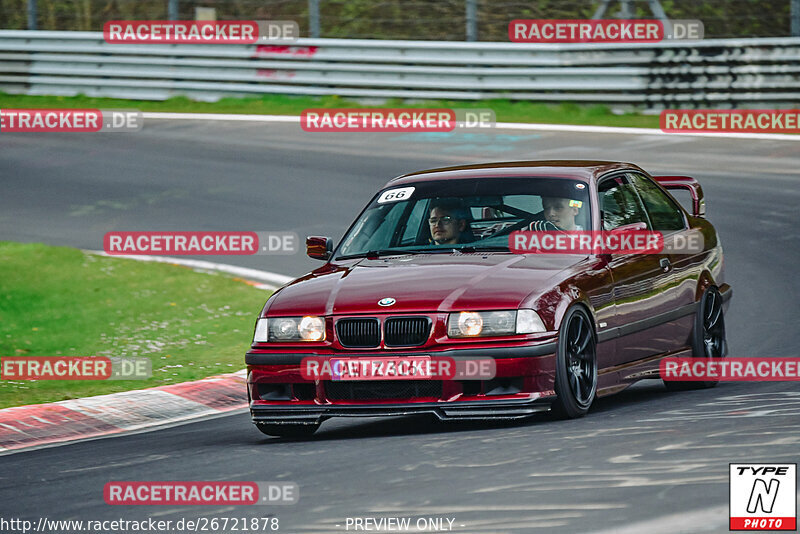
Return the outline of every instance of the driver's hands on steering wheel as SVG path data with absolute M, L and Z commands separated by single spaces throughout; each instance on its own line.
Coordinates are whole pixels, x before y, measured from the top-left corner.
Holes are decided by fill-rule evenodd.
M 534 231 L 564 231 L 552 222 L 544 220 L 538 220 L 533 222 L 528 226 L 527 230 Z

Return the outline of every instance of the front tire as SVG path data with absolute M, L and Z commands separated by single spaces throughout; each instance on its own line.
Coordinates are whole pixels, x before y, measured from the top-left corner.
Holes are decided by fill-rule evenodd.
M 712 286 L 703 294 L 699 311 L 695 316 L 691 342 L 693 357 L 700 358 L 723 358 L 727 353 L 727 345 L 721 295 L 718 289 Z M 667 390 L 676 391 L 711 388 L 718 384 L 720 380 L 696 381 L 681 381 L 663 380 Z
M 555 388 L 557 397 L 552 406 L 554 414 L 563 418 L 575 418 L 584 416 L 588 411 L 596 396 L 597 378 L 596 341 L 590 316 L 582 307 L 576 306 L 568 310 L 562 322 L 557 346 Z
M 269 436 L 294 438 L 307 437 L 313 435 L 319 427 L 320 423 L 314 424 L 298 424 L 256 424 L 257 428 L 264 434 Z

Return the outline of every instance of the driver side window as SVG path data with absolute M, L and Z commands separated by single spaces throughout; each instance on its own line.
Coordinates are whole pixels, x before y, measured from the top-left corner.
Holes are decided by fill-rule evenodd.
M 622 176 L 616 176 L 605 180 L 598 186 L 598 197 L 601 213 L 602 230 L 608 231 L 624 225 L 640 222 L 648 223 L 647 217 L 631 184 Z

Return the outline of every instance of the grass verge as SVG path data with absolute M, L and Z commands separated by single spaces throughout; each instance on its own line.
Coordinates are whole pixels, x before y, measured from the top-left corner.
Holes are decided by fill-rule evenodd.
M 296 97 L 280 95 L 266 95 L 248 98 L 224 98 L 216 102 L 197 102 L 184 97 L 177 97 L 162 101 L 142 101 L 78 96 L 70 97 L 10 95 L 0 93 L 0 108 L 85 108 L 102 109 L 125 108 L 153 112 L 297 115 L 307 108 L 366 107 L 405 108 L 489 108 L 494 110 L 498 122 L 511 122 L 659 128 L 659 116 L 631 113 L 617 114 L 605 105 L 581 105 L 572 103 L 550 104 L 506 100 L 464 101 L 449 101 L 441 100 L 410 103 L 402 100 L 390 99 L 379 105 L 369 105 L 333 96 L 317 97 Z
M 244 354 L 250 343 L 254 321 L 269 294 L 224 275 L 202 273 L 178 266 L 91 255 L 75 249 L 42 245 L 0 242 L 0 356 L 108 356 L 149 357 L 152 363 L 153 377 L 147 380 L 123 381 L 0 381 L 0 408 L 62 400 L 176 383 L 239 370 L 244 367 Z

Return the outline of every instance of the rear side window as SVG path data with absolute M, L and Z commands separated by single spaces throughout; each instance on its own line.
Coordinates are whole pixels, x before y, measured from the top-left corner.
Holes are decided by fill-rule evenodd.
M 678 231 L 685 229 L 685 223 L 683 213 L 676 203 L 648 178 L 636 173 L 628 173 L 629 180 L 631 180 L 642 199 L 655 231 Z
M 618 176 L 603 181 L 598 188 L 598 196 L 600 207 L 603 230 L 609 231 L 621 226 L 641 222 L 648 222 L 638 197 L 631 184 L 622 176 Z

